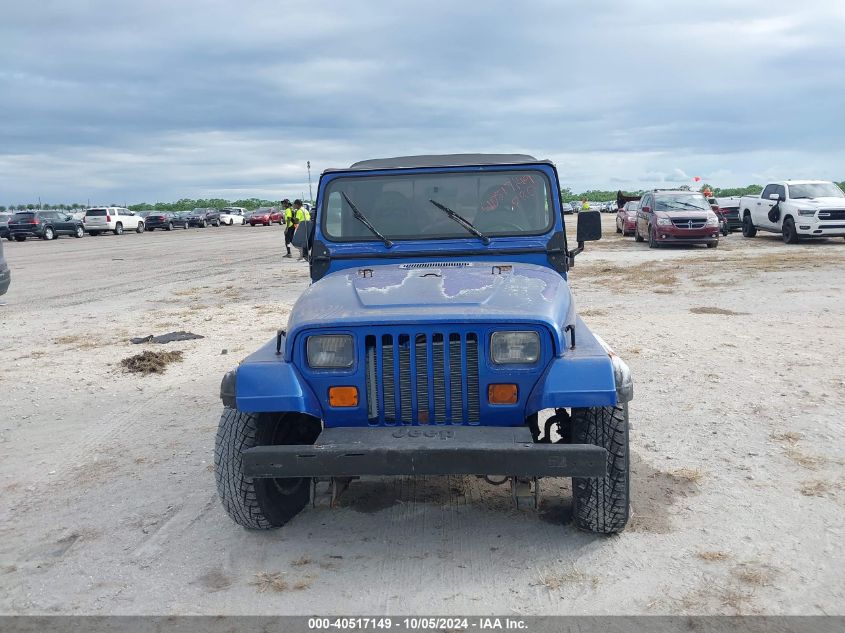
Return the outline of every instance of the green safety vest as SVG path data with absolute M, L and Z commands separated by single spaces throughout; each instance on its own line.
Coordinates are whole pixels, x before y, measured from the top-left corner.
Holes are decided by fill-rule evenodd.
M 295 211 L 295 216 L 297 223 L 299 222 L 306 221 L 310 220 L 310 215 L 308 211 L 303 207 Z
M 293 207 L 287 207 L 284 211 L 284 216 L 285 225 L 288 229 L 293 226 Z

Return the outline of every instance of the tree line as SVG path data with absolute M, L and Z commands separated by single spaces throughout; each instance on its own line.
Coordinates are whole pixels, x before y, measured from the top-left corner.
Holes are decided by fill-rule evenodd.
M 204 199 L 194 199 L 184 198 L 174 202 L 141 203 L 128 206 L 129 209 L 135 211 L 149 210 L 164 211 L 189 211 L 195 208 L 204 208 L 243 207 L 250 210 L 278 205 L 279 201 L 255 198 L 243 199 L 232 201 L 218 198 Z M 616 201 L 617 190 L 588 190 L 577 194 L 569 188 L 561 188 L 560 193 L 562 202 L 585 200 L 593 202 Z M 726 197 L 750 195 L 758 195 L 763 189 L 762 185 L 753 184 L 745 187 L 723 188 L 705 184 L 701 185 L 702 190 L 709 189 L 715 197 Z M 78 210 L 88 208 L 80 203 L 42 204 L 40 208 L 46 210 Z M 38 204 L 29 203 L 7 206 L 0 206 L 0 212 L 9 211 L 30 211 L 39 209 Z M 630 195 L 642 195 L 644 190 L 622 192 Z M 845 191 L 845 181 L 836 183 Z M 107 206 L 123 206 L 117 202 Z

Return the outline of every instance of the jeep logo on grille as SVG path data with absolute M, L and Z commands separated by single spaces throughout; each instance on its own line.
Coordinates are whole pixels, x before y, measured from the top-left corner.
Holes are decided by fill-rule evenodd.
M 428 428 L 424 429 L 416 428 L 400 428 L 402 429 L 397 429 L 391 434 L 395 438 L 419 438 L 423 437 L 428 438 L 438 438 L 445 440 L 454 438 L 454 434 L 453 430 L 447 429 L 436 429 Z

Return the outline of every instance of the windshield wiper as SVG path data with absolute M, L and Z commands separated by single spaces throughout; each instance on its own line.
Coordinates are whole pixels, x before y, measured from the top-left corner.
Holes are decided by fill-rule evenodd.
M 484 245 L 488 245 L 490 242 L 490 238 L 481 232 L 471 223 L 459 214 L 442 204 L 430 198 L 430 202 L 435 206 L 444 212 L 453 220 L 481 240 Z
M 348 197 L 345 192 L 341 192 L 343 197 L 352 210 L 354 217 L 367 227 L 371 233 L 380 239 L 384 244 L 386 248 L 390 248 L 393 246 L 393 242 L 377 230 L 366 217 Z

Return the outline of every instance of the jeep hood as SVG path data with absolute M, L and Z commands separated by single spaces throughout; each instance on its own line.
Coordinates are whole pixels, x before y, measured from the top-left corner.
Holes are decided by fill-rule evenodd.
M 551 332 L 558 350 L 562 349 L 564 327 L 575 324 L 575 313 L 568 284 L 562 276 L 549 268 L 530 263 L 466 262 L 393 264 L 347 269 L 330 274 L 310 286 L 293 306 L 288 325 L 288 340 L 291 345 L 297 334 L 306 329 L 331 327 L 335 328 L 404 323 L 456 323 L 479 322 L 545 324 Z

